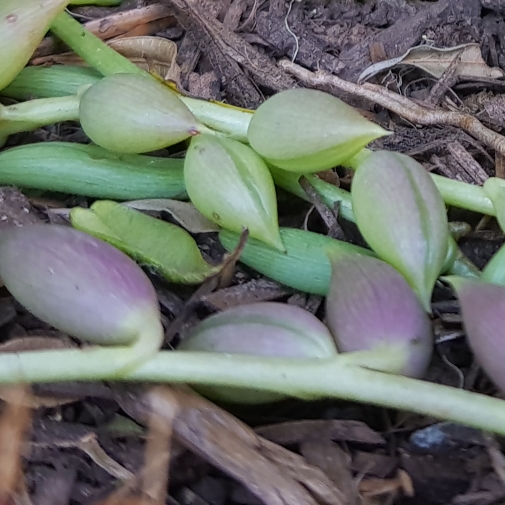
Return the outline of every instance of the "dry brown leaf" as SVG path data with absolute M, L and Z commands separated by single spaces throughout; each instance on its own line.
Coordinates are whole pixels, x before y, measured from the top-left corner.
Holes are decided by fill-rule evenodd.
M 159 3 L 152 5 L 120 12 L 102 18 L 89 21 L 83 25 L 86 29 L 103 40 L 108 40 L 119 36 L 146 35 L 159 32 L 164 29 L 175 25 L 176 21 L 172 9 Z M 57 45 L 53 37 L 46 37 L 41 43 L 35 52 L 32 64 L 40 57 L 49 55 L 57 51 Z
M 292 290 L 274 281 L 264 278 L 259 279 L 255 279 L 243 284 L 228 287 L 200 297 L 200 301 L 213 308 L 219 310 L 224 310 L 231 307 L 262 301 L 271 301 L 292 293 Z
M 370 478 L 361 481 L 359 485 L 359 490 L 362 495 L 367 498 L 385 495 L 394 496 L 401 494 L 408 497 L 414 497 L 414 487 L 411 479 L 407 472 L 401 469 L 398 469 L 396 477 L 389 479 Z
M 145 71 L 152 72 L 161 77 L 166 81 L 172 81 L 179 84 L 180 68 L 176 63 L 177 53 L 177 45 L 172 41 L 162 37 L 150 36 L 133 36 L 131 37 L 123 37 L 114 39 L 107 42 L 108 45 L 127 58 Z M 31 63 L 35 65 L 59 64 L 81 66 L 87 65 L 79 56 L 72 52 L 68 52 L 35 58 Z
M 505 75 L 502 70 L 498 68 L 488 66 L 483 59 L 479 44 L 471 43 L 449 48 L 440 48 L 424 45 L 414 47 L 410 49 L 402 56 L 379 62 L 365 69 L 359 77 L 358 82 L 360 83 L 385 70 L 387 70 L 399 65 L 410 65 L 421 69 L 439 79 L 455 59 L 460 57 L 460 60 L 455 71 L 455 76 L 466 80 L 474 78 L 497 79 L 501 78 Z
M 179 403 L 174 401 L 172 416 L 160 416 L 158 412 L 152 411 L 149 417 L 147 442 L 145 452 L 145 463 L 142 471 L 143 495 L 147 497 L 152 501 L 153 505 L 165 505 L 169 479 L 173 419 L 179 414 Z M 157 388 L 154 388 L 153 394 L 157 394 L 156 392 Z M 162 390 L 160 394 L 164 394 Z
M 150 36 L 139 36 L 137 37 L 128 37 L 115 39 L 108 42 L 108 45 L 140 67 L 147 71 L 154 72 L 165 80 L 179 82 L 180 69 L 176 62 L 177 54 L 177 45 L 172 41 L 162 37 Z
M 184 228 L 191 233 L 200 233 L 217 232 L 221 228 L 201 214 L 192 203 L 168 199 L 146 199 L 126 202 L 123 205 L 142 211 L 158 214 L 162 212 L 167 212 Z
M 316 435 L 315 439 L 305 441 L 300 444 L 300 452 L 308 463 L 321 469 L 343 494 L 346 504 L 355 504 L 359 503 L 358 487 L 354 481 L 351 470 L 352 461 L 351 456 L 344 451 L 339 445 L 327 439 L 321 439 Z
M 364 422 L 349 420 L 301 420 L 262 426 L 255 429 L 256 433 L 267 439 L 282 445 L 290 445 L 300 443 L 306 440 L 313 439 L 316 434 L 319 440 L 323 439 L 382 446 L 385 445 L 385 440 L 381 435 L 370 428 Z

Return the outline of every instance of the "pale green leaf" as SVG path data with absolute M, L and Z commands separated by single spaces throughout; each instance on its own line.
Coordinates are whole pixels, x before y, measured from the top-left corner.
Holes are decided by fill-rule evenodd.
M 219 272 L 220 266 L 211 266 L 203 259 L 195 241 L 186 231 L 177 226 L 144 214 L 111 201 L 99 201 L 94 203 L 89 210 L 77 207 L 70 212 L 71 223 L 76 228 L 86 232 L 110 243 L 123 251 L 142 264 L 155 270 L 170 282 L 188 284 L 196 284 Z

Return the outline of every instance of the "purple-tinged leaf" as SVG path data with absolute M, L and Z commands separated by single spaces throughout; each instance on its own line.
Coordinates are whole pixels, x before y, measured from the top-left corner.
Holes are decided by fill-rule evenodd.
M 327 327 L 311 313 L 295 306 L 274 302 L 259 302 L 232 308 L 212 316 L 197 325 L 183 341 L 178 349 L 183 350 L 278 357 L 295 358 L 330 358 L 337 354 L 334 341 Z M 234 403 L 266 403 L 283 398 L 277 394 L 232 388 L 205 388 L 204 392 L 211 397 Z
M 430 303 L 433 287 L 443 267 L 447 252 L 449 236 L 445 205 L 437 188 L 423 166 L 408 156 L 388 151 L 378 151 L 372 153 L 359 164 L 352 185 L 352 203 L 357 225 L 364 238 L 381 259 L 385 260 L 401 272 L 411 286 L 417 293 L 426 311 L 431 312 Z
M 433 346 L 433 340 L 430 321 L 416 295 L 401 274 L 388 264 L 376 258 L 358 255 L 334 257 L 330 256 L 332 267 L 332 275 L 330 289 L 326 302 L 326 311 L 327 323 L 336 342 L 339 352 L 348 352 L 389 348 L 398 353 L 398 370 L 391 371 L 414 377 L 423 376 L 430 362 Z
M 455 276 L 449 276 L 442 278 L 452 286 L 458 296 L 464 326 L 468 341 L 479 363 L 485 371 L 502 392 L 505 392 L 505 287 L 485 282 L 479 279 L 473 279 Z
M 2 230 L 0 237 L 0 277 L 13 296 L 32 313 L 47 323 L 78 338 L 102 345 L 128 345 L 137 340 L 144 327 L 159 320 L 159 308 L 156 293 L 149 279 L 139 266 L 125 254 L 105 242 L 69 227 L 54 225 L 36 224 Z

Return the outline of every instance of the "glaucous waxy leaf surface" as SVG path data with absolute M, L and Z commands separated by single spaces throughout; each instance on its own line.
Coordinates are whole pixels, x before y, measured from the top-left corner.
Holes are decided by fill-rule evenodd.
M 312 173 L 333 167 L 342 163 L 349 159 L 373 140 L 388 134 L 386 130 L 366 119 L 353 108 L 341 100 L 327 93 L 319 91 L 299 88 L 280 92 L 266 100 L 254 113 L 248 128 L 248 137 L 251 147 L 271 164 L 286 170 L 302 173 Z
M 96 145 L 54 141 L 27 144 L 4 150 L 0 154 L 0 185 L 14 185 L 18 187 L 47 190 L 104 199 L 108 198 L 122 200 L 145 198 L 187 198 L 183 175 L 183 160 L 142 155 L 114 153 Z
M 484 191 L 493 204 L 496 214 L 496 218 L 503 232 L 505 228 L 505 181 L 499 178 L 493 177 L 487 179 L 483 186 Z M 496 284 L 505 285 L 505 246 L 502 246 L 493 256 L 482 271 L 481 280 Z
M 496 214 L 496 218 L 503 232 L 505 228 L 505 180 L 495 177 L 489 177 L 485 182 L 483 186 L 484 191 L 489 199 L 492 201 Z
M 271 174 L 263 160 L 249 147 L 235 140 L 203 134 L 192 139 L 185 158 L 184 171 L 186 190 L 193 204 L 206 217 L 223 228 L 239 233 L 246 227 L 251 236 L 283 252 L 284 248 L 279 232 L 275 187 Z
M 327 249 L 335 255 L 346 255 L 351 254 L 374 255 L 373 251 L 319 234 L 299 229 L 281 228 L 280 234 L 287 251 L 281 252 L 273 249 L 254 239 L 248 240 L 239 258 L 241 262 L 272 279 L 292 288 L 306 292 L 325 296 L 329 290 L 331 274 L 331 265 L 327 255 Z M 220 241 L 228 251 L 232 252 L 239 242 L 239 235 L 223 229 L 219 235 Z
M 433 342 L 431 323 L 418 298 L 401 274 L 388 264 L 376 258 L 358 255 L 337 256 L 333 258 L 330 252 L 330 258 L 332 265 L 332 275 L 330 289 L 326 301 L 326 316 L 328 326 L 336 342 L 339 352 L 348 352 L 389 348 L 394 352 L 398 360 L 398 369 L 390 371 L 413 377 L 423 377 L 432 356 Z
M 59 13 L 63 11 L 70 0 L 0 0 L 0 90 L 6 87 L 18 74 L 28 62 L 46 33 L 53 18 Z
M 235 307 L 209 317 L 194 328 L 182 342 L 178 350 L 209 352 L 292 358 L 330 358 L 337 354 L 334 341 L 329 331 L 323 323 L 309 312 L 301 308 L 283 303 L 269 302 L 259 302 Z M 248 404 L 272 402 L 281 399 L 280 395 L 267 392 L 250 391 L 242 389 L 207 387 L 200 389 L 207 395 L 223 401 Z
M 433 287 L 443 267 L 447 252 L 449 236 L 445 205 L 437 188 L 423 166 L 409 156 L 388 151 L 375 151 L 358 164 L 351 188 L 353 210 L 357 226 L 367 242 L 380 258 L 394 266 L 406 279 L 410 285 L 417 293 L 426 311 L 431 312 L 430 303 Z
M 485 266 L 482 271 L 480 278 L 483 281 L 504 286 L 505 286 L 505 245 L 502 245 Z
M 442 278 L 453 287 L 459 300 L 463 323 L 467 338 L 478 362 L 501 391 L 505 393 L 505 326 L 504 322 L 505 306 L 505 287 L 485 282 L 479 279 L 473 279 L 456 276 L 449 276 Z
M 94 84 L 83 94 L 80 104 L 80 119 L 83 130 L 94 143 L 111 151 L 125 153 L 145 153 L 176 144 L 198 133 L 200 125 L 186 106 L 173 91 L 150 76 L 131 74 L 115 74 L 106 77 Z
M 70 213 L 71 222 L 73 227 L 95 236 L 117 247 L 139 262 L 156 270 L 170 282 L 186 284 L 196 284 L 219 272 L 220 266 L 211 266 L 203 259 L 196 243 L 189 233 L 175 225 L 152 217 L 135 210 L 111 201 L 98 201 L 93 204 L 89 210 L 77 207 L 73 208 Z
M 49 324 L 80 339 L 103 345 L 128 345 L 138 338 L 147 320 L 159 320 L 159 312 L 157 295 L 149 279 L 139 266 L 125 254 L 114 247 L 96 238 L 66 226 L 37 224 L 3 229 L 0 242 L 0 277 L 13 296 L 34 315 Z

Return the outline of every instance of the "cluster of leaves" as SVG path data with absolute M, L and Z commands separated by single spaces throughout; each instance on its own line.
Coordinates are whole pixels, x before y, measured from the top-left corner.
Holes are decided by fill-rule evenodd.
M 336 364 L 339 373 L 359 367 L 418 378 L 424 376 L 433 348 L 430 314 L 432 290 L 442 274 L 453 271 L 458 248 L 450 236 L 445 203 L 432 177 L 413 158 L 393 152 L 366 150 L 367 143 L 388 133 L 331 94 L 305 89 L 291 89 L 268 98 L 255 112 L 231 111 L 217 104 L 195 104 L 161 82 L 92 40 L 110 59 L 112 71 L 104 77 L 92 76 L 88 84 L 61 98 L 41 98 L 25 102 L 25 116 L 16 116 L 16 108 L 0 107 L 0 135 L 36 128 L 43 121 L 75 118 L 94 145 L 87 146 L 59 143 L 18 147 L 0 153 L 0 182 L 99 197 L 90 209 L 75 208 L 69 213 L 73 228 L 39 225 L 4 231 L 0 241 L 0 276 L 12 294 L 36 316 L 78 338 L 112 348 L 97 347 L 92 359 L 75 350 L 53 351 L 57 359 L 48 373 L 36 352 L 18 355 L 25 380 L 111 377 L 124 378 L 140 373 L 159 355 L 163 334 L 155 292 L 148 278 L 132 259 L 154 268 L 169 281 L 196 284 L 218 273 L 221 267 L 207 264 L 189 232 L 113 201 L 131 198 L 188 197 L 197 210 L 220 229 L 219 238 L 226 249 L 233 250 L 245 228 L 251 236 L 240 260 L 261 272 L 294 288 L 326 296 L 326 326 L 306 311 L 280 304 L 258 303 L 214 315 L 196 327 L 180 346 L 180 365 L 167 380 L 197 383 L 205 394 L 230 401 L 268 402 L 288 394 L 315 395 L 287 382 L 282 367 L 275 381 L 271 372 L 276 362 L 246 361 L 250 374 L 239 368 L 218 372 L 203 366 L 200 352 L 278 357 L 288 368 L 319 361 Z M 300 194 L 298 178 L 343 164 L 357 169 L 350 193 L 339 195 L 369 247 L 362 248 L 305 231 L 279 228 L 275 182 Z M 82 30 L 75 31 L 63 12 L 67 1 L 5 0 L 0 7 L 0 48 L 12 57 L 0 61 L 0 88 L 10 89 L 49 27 L 103 74 L 105 63 L 78 45 Z M 446 276 L 458 295 L 468 336 L 479 360 L 498 386 L 505 390 L 505 374 L 501 366 L 502 308 L 505 304 L 504 251 L 499 251 L 480 277 Z M 483 188 L 501 225 L 505 227 L 504 184 L 493 177 Z M 163 160 L 142 154 L 188 141 L 185 160 Z M 337 394 L 327 381 L 347 381 L 343 378 L 318 375 L 317 395 Z M 34 117 L 41 107 L 61 109 L 63 99 L 73 112 Z M 349 396 L 365 399 L 355 371 L 356 382 Z M 20 364 L 6 357 L 5 371 Z M 61 157 L 76 172 L 62 171 Z M 405 399 L 391 397 L 390 404 L 406 405 Z M 464 420 L 477 424 L 469 413 Z

